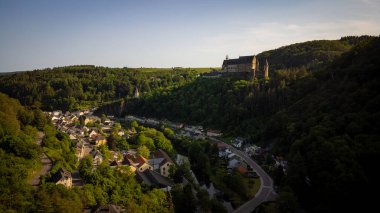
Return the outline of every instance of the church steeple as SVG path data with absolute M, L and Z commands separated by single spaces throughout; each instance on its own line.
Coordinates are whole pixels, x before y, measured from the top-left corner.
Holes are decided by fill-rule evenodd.
M 139 98 L 139 96 L 140 94 L 138 89 L 136 85 L 134 95 L 135 98 Z

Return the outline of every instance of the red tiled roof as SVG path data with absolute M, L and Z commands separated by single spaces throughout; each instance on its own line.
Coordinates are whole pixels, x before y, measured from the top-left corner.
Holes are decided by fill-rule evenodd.
M 241 174 L 245 174 L 247 171 L 247 170 L 244 166 L 240 165 L 237 167 L 236 166 L 236 170 Z

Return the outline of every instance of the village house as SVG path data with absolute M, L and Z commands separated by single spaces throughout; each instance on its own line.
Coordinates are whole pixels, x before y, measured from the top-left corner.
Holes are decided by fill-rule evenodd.
M 60 110 L 56 110 L 58 111 L 54 111 L 53 110 L 52 115 L 58 117 L 62 115 L 62 111 Z
M 174 185 L 173 181 L 168 178 L 169 177 L 164 176 L 159 173 L 155 171 L 149 170 L 145 170 L 144 172 L 136 171 L 136 180 L 141 183 L 145 183 L 147 185 L 151 187 L 161 188 L 162 190 L 169 191 L 171 190 L 171 186 Z
M 167 154 L 167 153 L 160 149 L 152 153 L 150 159 L 149 158 L 149 163 L 153 166 L 153 170 L 154 170 L 158 172 L 162 175 L 166 177 L 170 176 L 169 175 L 169 170 L 171 166 L 174 166 L 174 164 L 170 157 Z
M 197 134 L 203 134 L 203 127 L 201 126 L 186 126 L 183 128 L 187 131 Z
M 152 170 L 153 168 L 154 167 L 150 165 L 148 160 L 141 156 L 139 155 L 127 154 L 124 156 L 124 160 L 122 162 L 123 165 L 127 165 L 130 166 L 132 171 L 136 171 L 143 172 L 146 170 Z
M 232 153 L 230 149 L 225 147 L 223 148 L 219 148 L 218 156 L 221 158 L 226 158 Z
M 244 148 L 244 150 L 249 156 L 254 155 L 260 154 L 262 150 L 261 147 L 260 147 L 256 145 L 250 145 L 252 146 L 248 146 Z
M 103 145 L 107 143 L 107 141 L 105 137 L 101 135 L 96 136 L 93 140 L 94 142 L 94 144 L 96 147 Z
M 183 128 L 184 125 L 181 123 L 175 123 L 167 121 L 165 124 L 169 127 L 175 129 L 179 129 Z
M 52 175 L 51 180 L 51 181 L 55 183 L 56 185 L 61 184 L 68 188 L 71 188 L 72 186 L 72 177 L 70 172 L 63 168 L 60 168 L 56 173 Z
M 100 206 L 98 209 L 96 209 L 95 213 L 119 213 L 126 212 L 126 209 L 125 211 L 124 207 L 111 204 L 107 204 L 107 205 Z
M 117 135 L 122 137 L 123 135 L 124 137 L 125 133 L 123 130 L 119 130 L 117 133 Z
M 111 167 L 115 167 L 122 166 L 122 162 L 115 160 L 114 160 L 108 165 Z
M 95 137 L 100 133 L 98 133 L 93 129 L 89 132 L 88 137 L 91 138 Z
M 83 158 L 83 156 L 85 148 L 84 144 L 80 142 L 81 143 L 77 143 L 76 150 L 76 155 L 78 158 L 78 160 L 82 158 Z
M 202 78 L 218 78 L 222 76 L 222 73 L 220 71 L 214 70 L 212 72 L 204 73 L 202 74 Z
M 156 126 L 160 124 L 160 121 L 150 118 L 148 119 L 146 119 L 145 123 L 151 125 Z
M 239 137 L 238 138 L 232 139 L 231 142 L 233 146 L 237 148 L 241 148 L 243 146 L 244 140 L 243 138 Z
M 183 155 L 177 154 L 176 157 L 176 163 L 179 165 L 181 165 L 185 164 L 190 165 L 190 161 L 189 161 L 188 157 L 187 157 Z
M 100 165 L 103 161 L 104 158 L 103 157 L 102 153 L 98 150 L 93 149 L 90 153 L 93 158 L 93 164 L 96 166 Z
M 206 131 L 206 135 L 210 137 L 218 137 L 222 136 L 222 134 L 220 130 L 210 130 L 212 129 Z
M 84 119 L 84 124 L 87 125 L 89 123 L 96 122 L 100 122 L 101 120 L 99 117 L 95 116 L 86 116 L 85 121 Z
M 111 133 L 111 131 L 112 127 L 107 125 L 101 125 L 102 132 L 105 133 Z
M 146 120 L 133 116 L 129 115 L 125 117 L 125 120 L 129 122 L 134 121 L 134 120 L 138 122 L 139 123 L 144 123 L 145 121 Z

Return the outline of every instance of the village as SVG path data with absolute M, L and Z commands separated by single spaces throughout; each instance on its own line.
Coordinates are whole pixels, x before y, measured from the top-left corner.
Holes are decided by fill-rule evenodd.
M 111 132 L 117 130 L 117 135 L 127 140 L 134 136 L 136 132 L 121 127 L 120 122 L 128 123 L 135 122 L 145 126 L 156 127 L 163 125 L 174 130 L 176 137 L 188 137 L 194 139 L 211 139 L 220 138 L 223 134 L 218 130 L 205 129 L 201 126 L 192 126 L 174 122 L 129 115 L 122 119 L 111 116 L 104 116 L 100 117 L 93 114 L 95 109 L 81 110 L 81 111 L 69 112 L 55 111 L 47 113 L 57 130 L 68 134 L 70 139 L 76 144 L 76 155 L 79 161 L 86 157 L 91 156 L 95 168 L 105 162 L 112 168 L 118 169 L 125 167 L 129 168 L 130 172 L 134 173 L 137 181 L 153 188 L 158 188 L 169 192 L 174 184 L 174 182 L 170 175 L 170 170 L 174 167 L 184 164 L 191 164 L 188 157 L 184 155 L 177 154 L 172 159 L 163 149 L 158 149 L 150 153 L 150 157 L 144 157 L 138 153 L 136 149 L 118 150 L 109 150 L 110 157 L 106 158 L 98 148 L 107 144 L 107 139 Z M 226 169 L 229 173 L 236 171 L 248 178 L 261 178 L 259 174 L 255 171 L 243 157 L 231 149 L 237 149 L 245 153 L 246 155 L 255 159 L 260 159 L 264 155 L 265 150 L 258 146 L 253 144 L 247 144 L 245 138 L 237 137 L 230 140 L 231 146 L 221 141 L 215 141 L 216 145 L 219 151 L 218 156 L 226 162 Z M 62 184 L 67 187 L 79 186 L 84 185 L 77 173 L 76 178 L 70 172 L 63 168 L 53 175 L 53 181 L 57 184 Z M 221 192 L 212 185 L 208 187 L 201 186 L 207 190 L 211 198 L 215 198 Z M 280 164 L 285 171 L 286 169 L 286 161 L 273 157 L 275 161 L 275 166 Z M 233 209 L 228 201 L 223 204 L 230 213 Z M 192 182 L 199 185 L 195 174 L 190 170 L 192 177 Z M 189 179 L 183 178 L 183 184 L 189 183 Z

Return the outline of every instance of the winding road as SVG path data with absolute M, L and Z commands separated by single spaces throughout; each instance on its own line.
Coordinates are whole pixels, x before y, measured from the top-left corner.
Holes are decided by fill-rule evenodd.
M 247 162 L 249 166 L 255 170 L 258 175 L 259 175 L 261 183 L 260 188 L 255 197 L 245 203 L 235 210 L 234 212 L 239 213 L 246 213 L 254 211 L 256 207 L 257 207 L 262 203 L 268 201 L 273 201 L 275 200 L 277 195 L 273 189 L 273 182 L 270 176 L 253 160 L 245 153 L 222 141 L 212 137 L 208 138 L 213 141 L 222 143 L 227 147 L 234 153 Z
M 30 185 L 37 187 L 40 185 L 40 177 L 48 173 L 50 170 L 52 166 L 52 162 L 50 158 L 44 153 L 42 153 L 41 158 L 40 156 L 42 166 L 40 170 L 35 174 L 33 178 L 29 180 Z M 38 136 L 36 142 L 39 145 L 41 145 L 43 137 L 44 139 L 45 134 L 42 132 L 38 132 Z

